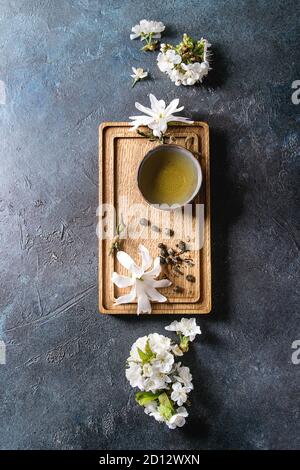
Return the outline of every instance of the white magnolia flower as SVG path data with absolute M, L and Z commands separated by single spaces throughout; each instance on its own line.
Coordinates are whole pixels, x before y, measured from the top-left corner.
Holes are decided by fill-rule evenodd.
M 177 382 L 172 385 L 172 389 L 171 398 L 173 401 L 177 403 L 177 405 L 182 406 L 187 400 L 187 395 L 188 391 L 187 390 L 180 382 Z
M 179 382 L 183 384 L 186 390 L 190 391 L 193 389 L 192 378 L 189 367 L 183 366 L 179 363 L 176 366 L 176 374 L 178 375 L 174 375 L 174 378 Z
M 173 50 L 167 50 L 165 53 L 161 52 L 158 54 L 157 61 L 159 69 L 163 72 L 169 72 L 173 69 L 176 64 L 180 64 L 182 59 L 180 55 L 178 54 Z
M 153 21 L 149 21 L 144 19 L 140 21 L 141 22 L 133 27 L 132 28 L 132 32 L 130 35 L 130 39 L 135 39 L 142 36 L 148 36 L 150 33 L 154 39 L 158 39 L 161 38 L 161 34 L 165 29 L 165 25 L 161 22 Z
M 116 303 L 117 305 L 130 303 L 137 299 L 137 314 L 144 313 L 151 313 L 151 301 L 164 302 L 168 299 L 156 290 L 158 288 L 167 287 L 171 285 L 170 281 L 165 279 L 161 280 L 154 279 L 160 274 L 161 268 L 159 256 L 154 260 L 153 269 L 149 269 L 152 266 L 153 260 L 149 253 L 148 249 L 142 245 L 139 245 L 139 251 L 142 259 L 142 263 L 141 267 L 138 267 L 130 256 L 126 252 L 122 251 L 117 252 L 117 260 L 131 273 L 131 277 L 120 275 L 114 272 L 112 276 L 112 282 L 121 288 L 132 287 L 130 292 L 116 299 Z
M 196 335 L 201 333 L 200 327 L 196 324 L 196 319 L 194 318 L 189 319 L 185 318 L 183 318 L 179 321 L 175 321 L 170 324 L 171 325 L 164 327 L 168 331 L 174 331 L 178 333 L 180 333 L 186 337 L 191 341 L 195 340 Z
M 148 72 L 146 71 L 143 70 L 145 69 L 138 67 L 139 68 L 132 67 L 133 74 L 131 74 L 131 76 L 134 80 L 133 81 L 132 87 L 139 81 L 147 77 L 148 76 Z
M 169 122 L 184 122 L 190 124 L 194 123 L 187 118 L 173 115 L 178 112 L 184 109 L 184 106 L 177 108 L 179 103 L 179 99 L 174 99 L 167 107 L 164 100 L 159 100 L 152 94 L 149 95 L 151 106 L 151 108 L 146 107 L 136 102 L 135 105 L 137 109 L 141 111 L 146 114 L 139 116 L 129 116 L 133 121 L 133 125 L 132 130 L 136 130 L 139 126 L 147 126 L 153 131 L 153 135 L 159 138 L 166 132 L 167 128 Z
M 179 407 L 176 412 L 170 419 L 170 420 L 166 422 L 167 426 L 171 429 L 175 429 L 177 427 L 183 427 L 186 421 L 185 419 L 188 415 L 188 413 L 185 407 Z

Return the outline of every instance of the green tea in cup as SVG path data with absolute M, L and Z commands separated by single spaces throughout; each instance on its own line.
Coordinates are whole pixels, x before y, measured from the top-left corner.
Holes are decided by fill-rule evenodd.
M 160 205 L 164 204 L 170 206 L 174 205 L 178 206 L 182 206 L 192 201 L 200 189 L 202 180 L 202 174 L 200 164 L 193 154 L 189 150 L 174 144 L 164 144 L 156 147 L 146 154 L 139 167 L 138 172 L 138 186 L 145 200 L 152 205 Z

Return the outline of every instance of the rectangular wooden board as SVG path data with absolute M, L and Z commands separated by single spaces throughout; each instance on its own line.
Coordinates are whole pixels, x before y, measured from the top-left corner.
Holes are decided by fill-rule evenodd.
M 174 248 L 180 239 L 185 240 L 196 228 L 196 220 L 193 214 L 191 218 L 190 234 L 185 232 L 185 238 L 178 236 L 178 221 L 176 213 L 168 212 L 151 208 L 143 199 L 137 187 L 137 171 L 139 163 L 147 152 L 158 144 L 131 131 L 130 123 L 124 122 L 107 122 L 100 125 L 99 134 L 99 226 L 104 227 L 110 233 L 119 221 L 126 221 L 140 232 L 135 240 L 129 237 L 122 241 L 122 249 L 132 256 L 139 265 L 138 245 L 143 244 L 148 248 L 152 256 L 156 257 L 159 251 L 157 246 L 159 242 L 164 242 L 169 247 Z M 204 220 L 203 247 L 190 253 L 195 265 L 189 268 L 183 267 L 184 275 L 175 276 L 169 274 L 173 286 L 159 290 L 169 299 L 164 303 L 152 303 L 152 314 L 208 314 L 211 310 L 211 244 L 210 221 L 210 168 L 209 145 L 209 129 L 207 124 L 203 122 L 196 122 L 191 125 L 178 123 L 168 129 L 174 139 L 176 144 L 184 146 L 187 142 L 198 157 L 202 168 L 203 180 L 200 192 L 194 202 L 204 206 Z M 115 305 L 115 298 L 127 293 L 129 289 L 119 289 L 110 281 L 113 271 L 126 275 L 126 272 L 114 256 L 109 254 L 111 238 L 99 237 L 99 309 L 101 313 L 116 314 L 136 314 L 136 303 L 121 305 Z M 142 216 L 161 228 L 165 226 L 174 229 L 174 237 L 167 237 L 162 233 L 154 233 L 150 227 L 142 227 L 138 222 Z M 195 275 L 196 281 L 192 283 L 187 281 L 185 276 L 190 273 Z M 174 284 L 183 288 L 183 292 L 178 294 L 173 291 Z M 115 208 L 117 214 L 114 220 L 110 211 L 111 206 Z M 107 204 L 107 210 L 102 209 Z

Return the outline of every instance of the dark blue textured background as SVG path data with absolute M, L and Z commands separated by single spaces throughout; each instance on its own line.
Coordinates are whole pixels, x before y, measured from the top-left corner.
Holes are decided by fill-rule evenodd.
M 0 448 L 31 448 L 70 449 L 77 448 L 124 449 L 299 448 L 299 367 L 291 363 L 291 343 L 300 336 L 299 325 L 299 160 L 300 147 L 299 107 L 291 103 L 291 83 L 300 77 L 299 1 L 205 0 L 128 1 L 64 0 L 0 0 L 0 79 L 6 83 L 6 103 L 0 107 L 0 336 L 7 343 L 7 366 L 1 365 Z M 211 315 L 198 318 L 204 334 L 193 345 L 185 360 L 192 368 L 195 390 L 192 395 L 191 415 L 185 428 L 171 431 L 146 416 L 134 402 L 133 394 L 124 376 L 124 366 L 132 341 L 150 331 L 163 332 L 169 317 L 119 318 L 99 315 L 97 305 L 97 242 L 96 233 L 98 124 L 108 120 L 126 120 L 133 113 L 135 100 L 147 103 L 149 91 L 167 100 L 180 97 L 187 116 L 207 121 L 211 128 L 213 239 L 213 309 Z M 167 24 L 164 41 L 177 42 L 183 32 L 210 39 L 214 53 L 213 70 L 202 86 L 177 88 L 156 68 L 156 54 L 141 54 L 139 41 L 129 41 L 130 28 L 143 18 L 159 20 Z M 131 66 L 142 66 L 150 71 L 151 78 L 130 89 Z

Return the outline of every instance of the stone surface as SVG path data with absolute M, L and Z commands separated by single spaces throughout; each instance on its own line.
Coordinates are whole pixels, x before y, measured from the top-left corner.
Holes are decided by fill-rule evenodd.
M 7 365 L 0 365 L 1 385 L 1 448 L 46 449 L 213 449 L 252 449 L 299 448 L 299 366 L 291 364 L 292 342 L 299 338 L 299 185 L 299 106 L 291 104 L 292 82 L 300 78 L 299 1 L 216 1 L 168 0 L 164 2 L 129 1 L 63 0 L 0 0 L 0 70 L 1 90 L 0 117 L 0 308 L 0 337 L 7 345 Z M 99 315 L 97 307 L 97 241 L 96 234 L 98 125 L 105 120 L 125 120 L 134 112 L 134 101 L 146 102 L 149 91 L 167 100 L 180 96 L 187 116 L 207 121 L 211 128 L 213 225 L 213 310 L 211 315 L 198 319 L 204 335 L 193 345 L 185 360 L 192 368 L 195 388 L 192 397 L 191 415 L 185 429 L 170 431 L 146 416 L 134 402 L 134 396 L 124 376 L 124 365 L 132 342 L 139 336 L 152 331 L 162 332 L 170 317 L 118 318 Z M 213 71 L 201 87 L 177 88 L 157 68 L 154 55 L 140 53 L 140 42 L 128 40 L 130 28 L 144 17 L 163 21 L 167 26 L 165 41 L 178 41 L 182 32 L 207 37 L 214 45 Z M 130 89 L 131 66 L 142 66 L 150 71 L 151 78 Z

